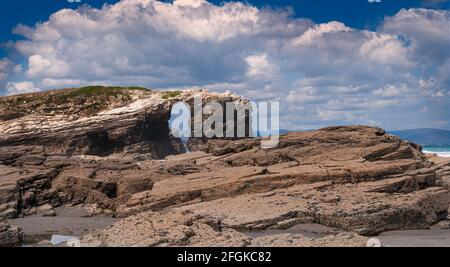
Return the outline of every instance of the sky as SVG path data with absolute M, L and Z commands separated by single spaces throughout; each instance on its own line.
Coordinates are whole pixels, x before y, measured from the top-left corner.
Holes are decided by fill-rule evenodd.
M 366 124 L 390 129 L 433 128 L 450 129 L 450 2 L 446 0 L 291 0 L 215 1 L 195 0 L 159 1 L 153 0 L 18 0 L 0 2 L 0 95 L 8 95 L 59 88 L 76 87 L 93 84 L 116 85 L 134 85 L 160 89 L 207 88 L 213 91 L 233 91 L 254 101 L 278 101 L 281 105 L 281 127 L 287 129 L 313 129 L 331 125 Z

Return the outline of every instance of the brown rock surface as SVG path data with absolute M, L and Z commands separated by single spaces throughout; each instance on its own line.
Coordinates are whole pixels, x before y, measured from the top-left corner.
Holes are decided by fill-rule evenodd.
M 35 214 L 43 205 L 49 209 L 65 204 L 95 206 L 94 215 L 104 212 L 126 218 L 110 228 L 85 237 L 83 243 L 88 246 L 273 246 L 314 246 L 339 245 L 360 246 L 367 239 L 359 235 L 373 235 L 390 230 L 427 228 L 447 217 L 449 202 L 449 161 L 428 160 L 419 146 L 385 133 L 382 129 L 363 126 L 333 127 L 315 131 L 291 133 L 281 137 L 280 144 L 274 149 L 260 149 L 260 139 L 222 140 L 192 139 L 189 145 L 195 152 L 182 154 L 181 142 L 170 136 L 168 126 L 171 105 L 179 100 L 192 101 L 195 91 L 165 93 L 136 89 L 111 95 L 103 93 L 79 97 L 80 91 L 63 91 L 12 97 L 0 99 L 0 218 L 13 218 L 19 215 Z M 339 232 L 316 238 L 306 237 L 297 233 L 282 234 L 253 238 L 241 232 L 268 229 L 283 230 L 302 223 L 315 223 L 339 229 L 348 233 Z M 235 101 L 241 99 L 232 94 L 204 93 L 204 100 Z M 72 103 L 69 107 L 40 102 L 36 98 L 62 97 Z M 86 103 L 97 103 L 91 99 L 97 99 L 101 105 L 86 110 Z M 25 112 L 33 107 L 37 113 Z M 78 101 L 86 101 L 77 106 Z
M 348 246 L 349 247 L 365 247 L 368 238 L 352 233 L 345 233 L 341 232 L 335 233 L 321 237 L 307 237 L 301 234 L 277 234 L 252 238 L 251 236 L 223 226 L 221 222 L 213 217 L 205 215 L 199 215 L 189 212 L 173 212 L 163 213 L 145 212 L 124 219 L 107 229 L 83 237 L 81 241 L 82 246 L 89 247 L 109 246 L 118 247 L 127 247 L 131 246 L 142 247 L 178 247 L 182 246 L 209 247 L 320 247 Z
M 232 101 L 245 101 L 237 96 L 229 93 L 210 93 L 204 90 L 192 90 L 165 92 L 153 91 L 141 88 L 99 87 L 87 87 L 78 89 L 68 89 L 6 97 L 0 97 L 0 218 L 13 218 L 20 214 L 35 214 L 37 207 L 49 204 L 54 207 L 64 204 L 98 204 L 102 209 L 115 210 L 117 204 L 125 204 L 132 195 L 144 191 L 151 190 L 155 181 L 175 175 L 197 172 L 200 167 L 189 164 L 163 167 L 153 164 L 151 169 L 140 168 L 139 164 L 181 153 L 185 151 L 181 141 L 171 136 L 168 122 L 173 104 L 179 101 L 192 102 L 195 96 L 201 95 L 204 103 L 214 100 L 219 102 Z
M 313 238 L 309 238 L 299 234 L 290 234 L 272 235 L 263 237 L 259 237 L 252 240 L 250 247 L 366 247 L 367 242 L 368 238 L 359 235 L 354 233 L 339 233 L 339 234 L 324 236 L 326 237 Z
M 437 167 L 437 169 L 436 173 L 439 178 L 442 179 L 443 185 L 443 187 L 447 189 L 448 190 L 450 190 L 450 158 L 439 157 L 434 155 L 428 155 L 428 157 L 429 161 L 433 162 Z
M 45 158 L 42 154 L 47 155 L 57 154 L 66 156 L 81 155 L 106 156 L 116 154 L 143 159 L 161 159 L 168 155 L 178 154 L 185 151 L 180 141 L 171 136 L 168 121 L 170 117 L 172 105 L 180 101 L 193 104 L 194 97 L 200 94 L 205 103 L 214 100 L 220 102 L 245 101 L 235 95 L 227 94 L 210 93 L 204 90 L 192 90 L 165 92 L 148 90 L 143 88 L 98 87 L 86 87 L 78 89 L 69 89 L 5 97 L 0 97 L 0 152 L 0 164 L 41 164 Z
M 270 229 L 286 229 L 300 223 L 316 223 L 365 235 L 372 235 L 391 230 L 427 228 L 446 217 L 449 204 L 449 194 L 442 181 L 446 170 L 445 165 L 428 162 L 418 146 L 387 134 L 381 129 L 361 126 L 329 128 L 312 132 L 292 133 L 282 137 L 280 144 L 276 149 L 263 150 L 259 148 L 257 140 L 241 140 L 235 141 L 211 140 L 202 148 L 208 153 L 198 152 L 172 157 L 162 162 L 146 162 L 140 165 L 142 169 L 152 170 L 185 166 L 198 171 L 193 173 L 175 173 L 169 177 L 161 177 L 154 184 L 152 189 L 133 195 L 125 205 L 119 205 L 115 211 L 119 217 L 144 212 L 133 217 L 136 222 L 168 216 L 166 211 L 184 214 L 190 214 L 219 221 L 222 229 L 242 231 Z M 293 245 L 305 246 L 312 245 L 345 245 L 341 235 L 330 235 L 314 242 L 304 237 L 298 237 L 298 243 L 293 242 L 292 233 L 288 238 Z M 276 238 L 272 236 L 251 241 L 249 245 L 283 245 L 284 234 Z M 112 229 L 103 231 L 100 236 L 118 231 L 125 232 L 134 227 L 125 222 L 115 225 Z M 121 245 L 121 237 L 112 235 L 101 245 Z M 351 245 L 365 243 L 356 235 L 349 239 Z M 185 245 L 200 245 L 194 242 Z
M 23 235 L 22 230 L 19 228 L 10 226 L 7 222 L 1 221 L 0 222 L 0 247 L 11 247 L 20 246 L 22 241 Z

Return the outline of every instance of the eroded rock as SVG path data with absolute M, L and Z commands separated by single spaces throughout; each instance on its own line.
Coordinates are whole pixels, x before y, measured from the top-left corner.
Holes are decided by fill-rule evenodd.
M 391 230 L 427 228 L 446 218 L 449 206 L 450 162 L 426 158 L 418 145 L 404 141 L 378 128 L 362 126 L 332 127 L 316 131 L 290 133 L 281 137 L 279 145 L 272 149 L 261 149 L 259 138 L 234 140 L 194 138 L 187 144 L 194 152 L 185 155 L 181 143 L 170 136 L 167 123 L 172 104 L 179 100 L 192 101 L 197 91 L 185 91 L 169 95 L 159 92 L 138 90 L 112 96 L 100 96 L 104 104 L 91 110 L 84 109 L 85 101 L 77 107 L 61 109 L 53 105 L 36 104 L 36 96 L 53 98 L 59 96 L 56 92 L 1 99 L 0 135 L 0 218 L 13 218 L 17 216 L 37 213 L 40 207 L 45 207 L 50 215 L 53 208 L 63 205 L 86 205 L 89 217 L 105 213 L 125 218 L 110 228 L 82 238 L 82 245 L 92 246 L 322 246 L 339 244 L 354 246 L 365 246 L 368 236 Z M 316 239 L 290 233 L 267 237 L 253 238 L 241 233 L 247 231 L 273 229 L 283 230 L 302 223 L 315 223 L 339 229 L 341 232 Z M 35 103 L 37 112 L 11 115 L 13 109 L 4 107 L 15 103 L 20 107 L 28 107 L 27 100 Z M 204 93 L 203 100 L 242 101 L 239 97 L 229 94 Z M 82 101 L 76 96 L 72 104 Z M 77 91 L 64 91 L 63 96 Z
M 437 164 L 427 160 L 417 145 L 408 143 L 386 133 L 380 129 L 361 126 L 331 128 L 310 132 L 289 134 L 281 138 L 281 146 L 268 150 L 261 150 L 254 140 L 211 140 L 202 147 L 204 151 L 172 157 L 166 162 L 141 164 L 146 170 L 168 168 L 181 162 L 188 162 L 201 166 L 193 173 L 177 173 L 161 177 L 150 190 L 134 194 L 125 205 L 118 205 L 115 215 L 124 217 L 134 214 L 133 220 L 142 221 L 155 219 L 165 215 L 165 210 L 219 221 L 222 229 L 238 231 L 249 231 L 269 229 L 286 229 L 298 224 L 315 223 L 347 231 L 342 235 L 332 234 L 320 239 L 315 239 L 289 234 L 261 238 L 245 242 L 247 246 L 267 245 L 282 246 L 331 246 L 335 245 L 366 246 L 367 239 L 358 235 L 372 236 L 385 231 L 404 229 L 425 229 L 446 218 L 449 205 L 449 193 L 443 183 L 446 163 Z M 121 238 L 110 236 L 102 245 L 117 245 Z M 113 229 L 131 228 L 118 224 Z M 101 235 L 108 234 L 111 230 L 105 230 Z
M 0 247 L 12 247 L 21 246 L 23 235 L 22 230 L 18 227 L 14 227 L 10 225 L 6 222 L 4 221 L 0 221 Z

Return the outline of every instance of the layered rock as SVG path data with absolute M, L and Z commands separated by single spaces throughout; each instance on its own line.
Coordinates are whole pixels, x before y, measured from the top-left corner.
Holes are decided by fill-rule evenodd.
M 126 218 L 109 228 L 96 233 L 84 236 L 81 242 L 82 246 L 91 247 L 111 246 L 116 247 L 130 246 L 145 247 L 172 247 L 176 246 L 215 247 L 283 247 L 296 246 L 300 247 L 335 246 L 361 247 L 365 246 L 368 238 L 352 233 L 335 232 L 325 236 L 314 238 L 310 238 L 300 234 L 278 234 L 269 236 L 251 237 L 245 234 L 223 226 L 219 219 L 206 215 L 200 215 L 190 212 L 172 212 L 163 214 L 148 212 Z
M 13 247 L 20 246 L 22 242 L 23 234 L 21 229 L 17 227 L 13 227 L 6 222 L 2 221 L 0 221 L 0 247 Z
M 145 223 L 152 220 L 169 220 L 163 224 L 179 224 L 172 219 L 182 214 L 215 222 L 211 235 L 220 239 L 210 239 L 212 243 L 243 246 L 295 246 L 345 244 L 341 236 L 347 236 L 351 246 L 361 245 L 365 239 L 348 233 L 330 235 L 322 238 L 309 239 L 303 236 L 283 235 L 271 235 L 254 239 L 236 233 L 269 229 L 283 230 L 304 223 L 315 223 L 367 236 L 390 230 L 427 228 L 446 217 L 449 204 L 449 194 L 443 183 L 446 163 L 437 164 L 427 160 L 418 145 L 403 141 L 397 137 L 387 134 L 381 129 L 362 126 L 336 127 L 310 132 L 291 133 L 281 138 L 280 144 L 277 148 L 266 150 L 260 148 L 258 139 L 235 140 L 211 140 L 202 147 L 204 151 L 172 157 L 163 162 L 145 162 L 140 164 L 141 168 L 154 172 L 159 171 L 169 176 L 161 176 L 148 191 L 134 194 L 125 205 L 119 205 L 116 210 L 117 217 L 138 214 L 84 240 L 85 245 L 119 246 L 132 244 L 149 246 L 170 245 L 205 245 L 195 240 L 204 238 L 204 233 L 188 227 L 191 231 L 182 238 L 183 242 L 170 237 L 174 232 L 169 230 L 160 232 L 146 228 Z M 123 242 L 125 233 L 134 230 L 152 235 L 159 233 L 158 240 L 173 240 L 159 243 L 151 237 L 137 237 Z M 225 242 L 222 235 L 229 237 Z
M 171 106 L 177 101 L 193 102 L 193 98 L 199 91 L 185 91 L 165 93 L 134 88 L 115 88 L 112 95 L 105 88 L 68 90 L 2 98 L 0 104 L 0 218 L 12 218 L 35 213 L 44 206 L 48 210 L 63 205 L 87 205 L 98 214 L 102 212 L 125 218 L 110 228 L 84 237 L 82 243 L 87 246 L 315 246 L 337 245 L 363 246 L 368 236 L 391 230 L 425 228 L 447 217 L 449 202 L 449 161 L 428 160 L 418 145 L 404 141 L 378 128 L 362 126 L 333 127 L 315 131 L 291 133 L 281 137 L 279 145 L 272 149 L 261 149 L 261 139 L 224 140 L 199 138 L 188 141 L 193 153 L 184 153 L 181 141 L 171 137 L 168 128 Z M 318 224 L 338 229 L 329 235 L 313 238 L 296 233 L 291 233 L 253 237 L 246 234 L 253 231 L 282 230 L 304 223 Z M 203 101 L 245 101 L 234 95 L 203 92 Z
M 210 93 L 204 90 L 190 90 L 165 92 L 136 88 L 102 87 L 88 87 L 79 89 L 69 89 L 5 97 L 0 98 L 0 218 L 13 218 L 20 214 L 34 213 L 37 207 L 50 204 L 55 207 L 65 203 L 76 204 L 98 204 L 102 209 L 114 210 L 117 204 L 125 203 L 132 194 L 151 189 L 156 178 L 152 173 L 141 169 L 137 163 L 147 160 L 158 159 L 186 152 L 180 139 L 172 137 L 169 127 L 169 121 L 173 104 L 182 101 L 192 105 L 195 97 L 200 96 L 205 104 L 211 101 L 226 102 L 235 102 L 246 101 L 230 93 Z
M 449 196 L 447 190 L 442 185 L 441 168 L 427 161 L 417 145 L 406 142 L 377 128 L 358 126 L 328 128 L 319 131 L 289 134 L 281 138 L 278 148 L 267 150 L 260 149 L 258 140 L 252 139 L 233 141 L 211 140 L 202 148 L 206 151 L 172 158 L 166 163 L 181 169 L 194 170 L 194 173 L 182 173 L 156 182 L 151 190 L 133 195 L 126 205 L 118 206 L 117 216 L 124 216 L 148 210 L 159 211 L 168 209 L 210 216 L 221 220 L 224 227 L 241 230 L 252 230 L 272 228 L 279 229 L 287 228 L 300 223 L 316 223 L 372 236 L 383 231 L 402 229 L 426 228 L 447 216 Z M 149 169 L 156 168 L 151 162 L 142 167 Z
M 212 101 L 226 102 L 243 101 L 235 95 L 211 93 L 204 91 L 193 90 L 165 92 L 155 91 L 139 88 L 93 87 L 87 87 L 78 89 L 72 89 L 14 96 L 0 98 L 0 147 L 8 151 L 0 151 L 0 164 L 11 164 L 18 160 L 31 160 L 21 158 L 24 154 L 14 152 L 16 146 L 31 146 L 45 147 L 45 154 L 50 155 L 54 154 L 67 156 L 80 155 L 106 156 L 116 154 L 143 157 L 150 159 L 161 159 L 168 155 L 178 154 L 186 151 L 178 139 L 172 138 L 168 124 L 170 118 L 172 105 L 177 102 L 193 103 L 195 96 L 200 95 L 205 103 Z M 43 160 L 33 158 L 32 160 Z
M 440 180 L 441 178 L 443 183 L 443 187 L 447 189 L 448 190 L 450 190 L 450 159 L 436 156 L 437 155 L 429 155 L 429 160 L 434 163 L 437 167 L 438 171 L 437 169 L 436 173 Z

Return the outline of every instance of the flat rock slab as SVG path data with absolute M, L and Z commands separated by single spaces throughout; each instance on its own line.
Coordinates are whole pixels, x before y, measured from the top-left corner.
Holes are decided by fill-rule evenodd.
M 308 237 L 300 233 L 268 233 L 265 235 L 253 236 L 228 228 L 222 228 L 220 222 L 211 217 L 195 215 L 188 212 L 170 212 L 162 214 L 148 212 L 132 216 L 122 220 L 111 227 L 83 237 L 81 241 L 81 246 L 89 247 L 94 246 L 102 246 L 123 247 L 127 246 L 152 247 L 182 246 L 207 247 L 312 247 L 320 246 L 323 247 L 327 246 L 332 247 L 337 246 L 364 247 L 368 239 L 355 233 L 335 232 L 319 237 Z

